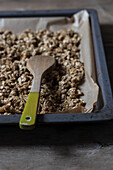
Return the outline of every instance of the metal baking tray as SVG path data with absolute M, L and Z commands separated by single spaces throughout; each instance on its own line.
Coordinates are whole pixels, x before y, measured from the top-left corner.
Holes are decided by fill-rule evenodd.
M 112 92 L 108 73 L 106 61 L 104 51 L 101 35 L 99 23 L 97 13 L 95 10 L 91 9 L 85 9 L 88 11 L 90 18 L 90 22 L 93 40 L 94 51 L 96 68 L 97 80 L 98 84 L 100 88 L 100 93 L 96 108 L 100 111 L 89 113 L 75 113 L 77 114 L 71 113 L 67 114 L 67 113 L 48 114 L 40 115 L 37 116 L 37 120 L 38 124 L 41 123 L 64 123 L 77 122 L 81 123 L 86 122 L 93 122 L 109 120 L 113 119 L 113 105 Z M 66 17 L 70 17 L 74 14 L 84 9 L 76 9 L 74 10 L 51 10 L 31 11 L 0 11 L 0 18 L 12 18 L 19 17 L 17 18 L 26 17 L 60 17 L 64 16 Z M 18 124 L 18 123 L 20 119 L 21 115 L 1 115 L 0 118 L 0 124 L 5 124 L 9 125 L 14 124 Z

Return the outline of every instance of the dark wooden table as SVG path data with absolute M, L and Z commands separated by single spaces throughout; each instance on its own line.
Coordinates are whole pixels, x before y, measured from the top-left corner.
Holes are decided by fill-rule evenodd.
M 61 125 L 54 125 L 38 126 L 35 130 L 27 132 L 26 131 L 22 131 L 17 127 L 6 127 L 0 126 L 0 170 L 32 170 L 82 170 L 113 170 L 113 120 L 108 122 L 101 123 L 95 124 L 91 124 L 77 125 L 73 124 Z M 13 0 L 0 0 L 0 10 L 21 10 L 28 9 L 32 10 L 41 9 L 64 9 L 87 8 L 92 8 L 97 9 L 99 16 L 101 27 L 106 56 L 112 88 L 113 88 L 113 69 L 112 71 L 113 63 L 113 6 L 113 0 L 97 0 L 93 1 L 87 0 L 83 1 L 81 0 L 77 1 L 69 0 L 55 0 L 57 1 L 49 0 L 43 0 L 39 1 L 33 0 L 32 1 L 28 0 L 19 1 Z

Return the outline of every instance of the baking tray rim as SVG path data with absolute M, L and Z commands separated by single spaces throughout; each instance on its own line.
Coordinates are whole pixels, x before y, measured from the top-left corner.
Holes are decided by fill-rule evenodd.
M 94 112 L 90 113 L 67 113 L 47 114 L 39 115 L 37 116 L 37 120 L 38 124 L 41 123 L 60 123 L 69 122 L 67 123 L 74 122 L 81 122 L 81 123 L 85 122 L 89 122 L 102 121 L 109 120 L 113 119 L 113 107 L 112 105 L 113 101 L 112 96 L 112 92 L 109 77 L 107 67 L 104 50 L 101 35 L 98 17 L 96 10 L 92 9 L 75 9 L 71 10 L 66 9 L 68 10 L 50 10 L 30 11 L 0 11 L 0 18 L 4 18 L 25 17 L 55 17 L 55 16 L 59 17 L 63 16 L 70 17 L 75 13 L 76 13 L 82 10 L 87 10 L 89 14 L 91 22 L 92 33 L 93 37 L 93 41 L 95 56 L 97 71 L 99 85 L 100 85 L 103 97 L 104 105 L 102 109 L 95 113 Z M 20 119 L 21 115 L 0 115 L 0 124 L 18 124 L 18 123 Z

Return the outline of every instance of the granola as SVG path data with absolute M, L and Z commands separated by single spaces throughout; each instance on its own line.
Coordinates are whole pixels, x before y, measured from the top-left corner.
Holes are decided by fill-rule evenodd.
M 23 110 L 29 93 L 31 88 L 33 77 L 29 71 L 26 66 L 27 60 L 31 57 L 37 55 L 50 55 L 56 59 L 56 67 L 52 70 L 50 74 L 45 75 L 42 80 L 41 86 L 41 90 L 39 108 L 39 113 L 42 114 L 62 111 L 69 110 L 75 108 L 79 106 L 85 107 L 85 102 L 80 98 L 83 94 L 79 88 L 79 86 L 82 82 L 84 78 L 85 73 L 84 68 L 84 64 L 80 60 L 80 51 L 79 46 L 81 39 L 80 35 L 71 30 L 62 30 L 55 32 L 48 30 L 40 30 L 33 32 L 30 30 L 26 30 L 22 33 L 18 35 L 13 34 L 11 31 L 5 30 L 1 30 L 0 33 L 0 113 L 5 115 L 10 114 L 21 114 Z

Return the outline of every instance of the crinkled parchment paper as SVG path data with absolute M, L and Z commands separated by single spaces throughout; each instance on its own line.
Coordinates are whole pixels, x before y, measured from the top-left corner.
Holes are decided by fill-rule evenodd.
M 87 112 L 91 112 L 93 109 L 94 104 L 96 103 L 98 98 L 99 88 L 96 82 L 95 66 L 94 61 L 94 57 L 92 41 L 90 26 L 89 19 L 89 15 L 87 11 L 85 10 L 82 11 L 74 15 L 73 16 L 70 20 L 70 18 L 61 17 L 41 18 L 17 18 L 3 19 L 5 18 L 0 19 L 0 29 L 7 29 L 12 31 L 13 32 L 18 34 L 26 29 L 30 29 L 34 31 L 40 29 L 49 29 L 53 31 L 55 31 L 63 29 L 71 29 L 83 36 L 82 37 L 81 44 L 79 48 L 80 48 L 81 54 L 80 60 L 84 62 L 85 68 L 85 81 L 79 87 L 84 94 L 84 96 L 80 97 L 86 102 L 86 106 Z M 84 110 L 81 108 L 77 108 L 70 111 L 66 111 L 69 113 L 73 113 L 82 112 L 83 114 Z

